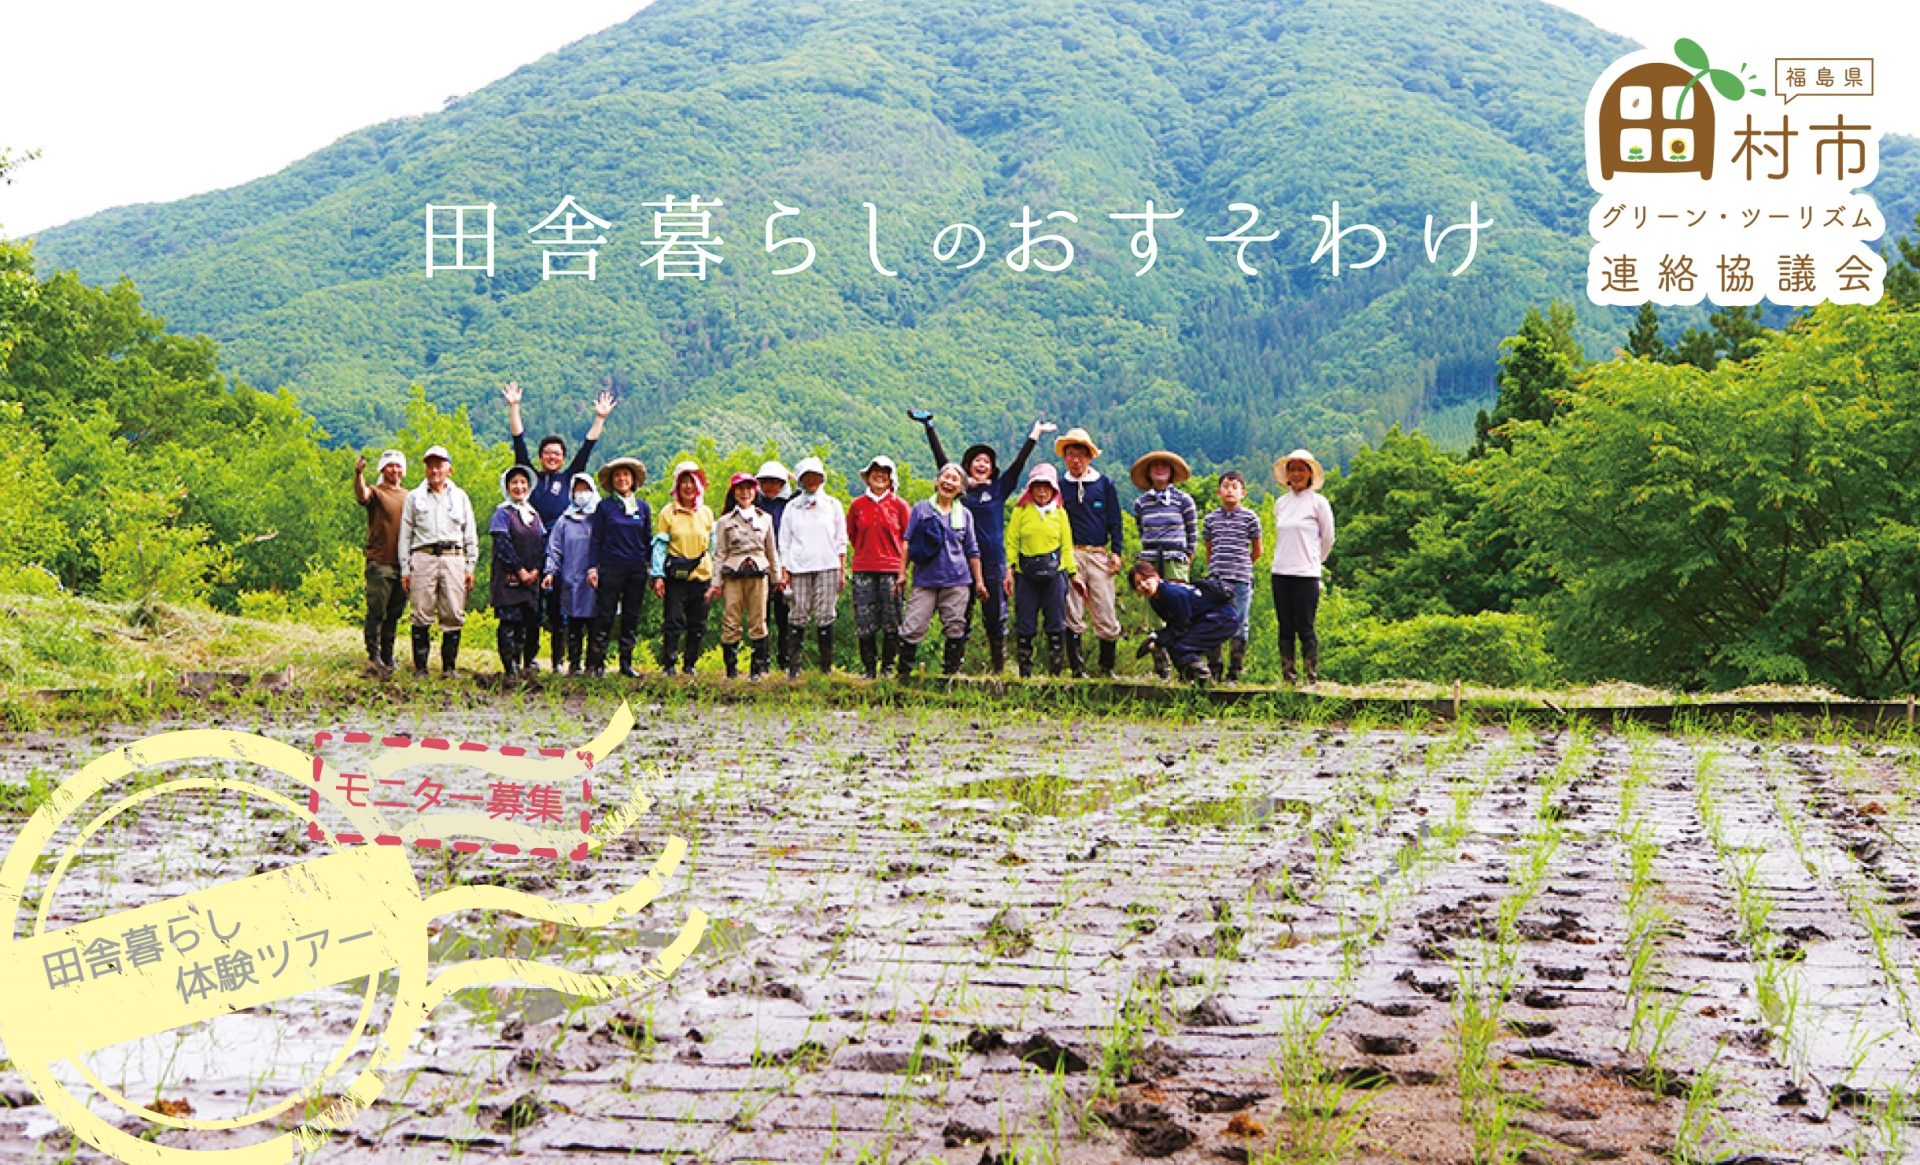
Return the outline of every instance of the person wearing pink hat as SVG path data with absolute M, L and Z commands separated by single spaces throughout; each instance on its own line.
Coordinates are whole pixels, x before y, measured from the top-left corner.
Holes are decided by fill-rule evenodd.
M 706 475 L 695 462 L 683 461 L 672 470 L 673 495 L 660 511 L 655 527 L 651 568 L 654 592 L 663 600 L 661 667 L 671 676 L 677 659 L 685 675 L 693 675 L 708 616 L 708 589 L 713 576 L 710 550 L 716 517 L 703 500 L 707 485 Z
M 1014 600 L 1015 657 L 1020 676 L 1032 675 L 1032 655 L 1038 617 L 1044 615 L 1044 628 L 1048 641 L 1049 674 L 1058 675 L 1066 661 L 1067 630 L 1065 606 L 1068 588 L 1081 592 L 1072 526 L 1059 497 L 1058 474 L 1052 465 L 1044 463 L 1033 466 L 1005 530 L 1005 542 L 1008 565 L 1001 586 Z
M 727 677 L 738 677 L 738 652 L 743 630 L 751 645 L 750 680 L 757 681 L 768 671 L 768 633 L 767 616 L 769 579 L 778 577 L 779 565 L 773 517 L 756 504 L 760 491 L 758 480 L 751 473 L 735 473 L 729 481 L 729 492 L 713 534 L 713 559 L 720 577 L 708 588 L 708 601 L 724 596 L 721 634 L 722 650 Z

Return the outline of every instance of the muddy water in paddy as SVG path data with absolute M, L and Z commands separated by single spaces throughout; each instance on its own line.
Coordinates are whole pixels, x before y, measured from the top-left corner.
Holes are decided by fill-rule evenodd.
M 1473 733 L 1202 723 L 988 721 L 961 711 L 809 713 L 747 708 L 637 708 L 641 727 L 596 774 L 602 801 L 645 788 L 653 810 L 604 853 L 578 865 L 524 857 L 412 855 L 423 889 L 492 881 L 567 902 L 598 901 L 635 882 L 672 834 L 692 847 L 665 895 L 638 918 L 603 933 L 478 912 L 448 916 L 430 942 L 435 966 L 504 954 L 595 972 L 636 970 L 698 906 L 714 919 L 702 946 L 663 988 L 585 1005 L 549 991 L 477 987 L 441 1005 L 376 1104 L 314 1159 L 401 1162 L 476 1157 L 819 1161 L 1411 1160 L 1889 1160 L 1916 1136 L 1900 1108 L 1920 1058 L 1920 889 L 1914 753 L 1884 746 L 1483 728 Z M 355 982 L 91 1054 L 88 1067 L 137 1102 L 186 1101 L 196 1119 L 257 1110 L 308 1085 L 346 1041 L 366 992 Z M 185 793 L 131 811 L 88 842 L 55 896 L 49 926 L 62 926 L 321 854 L 280 810 L 227 793 Z M 571 703 L 358 725 L 308 721 L 232 724 L 306 747 L 315 728 L 432 733 L 495 743 L 575 745 L 597 733 L 609 709 Z M 74 1146 L 14 1072 L 0 1069 L 0 1158 L 61 1160 Z M 0 763 L 5 783 L 67 774 L 102 750 L 173 724 L 25 740 Z M 243 1133 L 164 1129 L 161 1143 L 217 1149 L 255 1141 L 291 1116 Z M 63 1077 L 113 1124 L 140 1129 L 64 1066 Z M 368 1030 L 380 1031 L 392 983 L 380 984 Z M 438 766 L 449 789 L 487 779 Z M 333 1080 L 366 1063 L 364 1040 Z

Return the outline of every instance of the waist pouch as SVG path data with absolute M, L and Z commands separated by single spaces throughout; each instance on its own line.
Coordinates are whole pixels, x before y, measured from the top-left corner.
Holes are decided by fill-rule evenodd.
M 742 561 L 738 566 L 730 567 L 723 567 L 722 572 L 723 578 L 750 579 L 765 577 L 768 572 L 753 559 L 749 558 Z
M 679 581 L 687 581 L 699 567 L 703 558 L 691 558 L 669 554 L 664 559 L 664 571 L 667 578 Z
M 1061 556 L 1059 550 L 1041 555 L 1019 555 L 1019 573 L 1030 578 L 1043 579 L 1052 577 L 1060 572 Z

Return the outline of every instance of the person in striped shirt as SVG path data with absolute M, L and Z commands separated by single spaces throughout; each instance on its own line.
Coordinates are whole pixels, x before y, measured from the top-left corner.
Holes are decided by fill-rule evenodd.
M 1176 487 L 1192 475 L 1186 461 L 1170 451 L 1157 450 L 1144 455 L 1133 464 L 1130 475 L 1133 484 L 1142 491 L 1134 500 L 1131 509 L 1141 540 L 1141 559 L 1153 563 L 1160 577 L 1184 582 L 1189 579 L 1198 540 L 1197 506 L 1191 495 Z M 1172 662 L 1166 650 L 1154 650 L 1154 666 L 1157 676 L 1164 679 L 1172 675 Z
M 1207 576 L 1232 593 L 1240 630 L 1231 640 L 1224 677 L 1229 683 L 1240 680 L 1250 635 L 1250 611 L 1254 566 L 1263 553 L 1261 524 L 1257 515 L 1244 504 L 1246 489 L 1243 474 L 1230 469 L 1221 474 L 1218 485 L 1220 508 L 1209 512 L 1202 521 L 1202 537 L 1207 553 Z M 1217 675 L 1221 673 L 1220 650 L 1216 646 L 1209 660 Z

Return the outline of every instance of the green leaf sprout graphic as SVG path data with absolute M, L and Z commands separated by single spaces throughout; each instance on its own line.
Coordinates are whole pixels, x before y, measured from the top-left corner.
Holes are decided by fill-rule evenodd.
M 1740 100 L 1749 93 L 1758 96 L 1766 96 L 1766 89 L 1757 87 L 1749 88 L 1747 82 L 1758 79 L 1752 74 L 1746 74 L 1745 78 L 1738 72 L 1713 67 L 1705 50 L 1693 39 L 1682 37 L 1674 43 L 1674 54 L 1685 66 L 1697 70 L 1680 92 L 1675 104 L 1674 117 L 1684 116 L 1685 100 L 1697 83 L 1704 77 L 1708 79 L 1716 91 L 1730 101 Z M 1739 67 L 1744 72 L 1748 67 L 1744 61 Z

